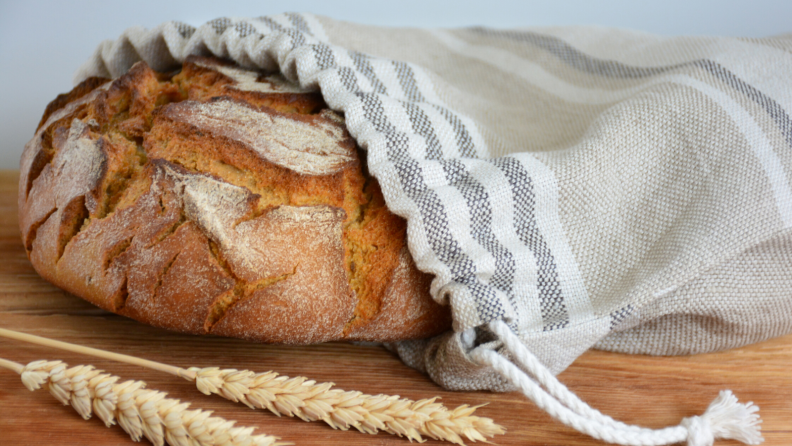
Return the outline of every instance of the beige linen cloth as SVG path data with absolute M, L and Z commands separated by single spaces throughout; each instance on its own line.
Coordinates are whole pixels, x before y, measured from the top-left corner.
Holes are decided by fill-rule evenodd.
M 245 19 L 218 18 L 198 28 L 172 21 L 151 30 L 131 28 L 115 41 L 105 41 L 76 75 L 76 82 L 91 76 L 117 77 L 142 58 L 156 70 L 171 70 L 189 54 L 213 54 L 255 69 L 278 70 L 301 85 L 320 89 L 329 106 L 345 113 L 348 129 L 368 154 L 369 169 L 380 182 L 390 209 L 408 220 L 409 248 L 419 268 L 435 275 L 431 297 L 452 307 L 454 331 L 438 338 L 392 345 L 406 363 L 425 372 L 448 389 L 521 390 L 534 399 L 530 383 L 539 383 L 572 414 L 542 406 L 554 416 L 600 439 L 627 444 L 712 443 L 712 438 L 740 435 L 719 433 L 718 420 L 695 417 L 667 436 L 623 425 L 581 405 L 553 384 L 553 377 L 588 348 L 661 355 L 691 354 L 735 347 L 792 332 L 792 36 L 757 39 L 710 37 L 664 37 L 629 31 L 590 27 L 501 30 L 475 28 L 443 30 L 393 29 L 351 24 L 304 13 Z M 756 425 L 754 407 L 731 404 L 744 409 L 742 425 Z M 586 428 L 574 415 L 599 425 Z M 742 441 L 762 441 L 748 432 Z

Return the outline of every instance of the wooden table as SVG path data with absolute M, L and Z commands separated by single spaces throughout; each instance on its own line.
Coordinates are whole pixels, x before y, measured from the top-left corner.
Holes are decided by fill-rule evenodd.
M 422 374 L 407 367 L 384 348 L 356 346 L 339 343 L 301 347 L 257 344 L 216 337 L 196 337 L 166 332 L 99 310 L 78 298 L 65 293 L 39 278 L 26 258 L 17 227 L 16 193 L 18 173 L 0 170 L 0 326 L 39 335 L 182 366 L 214 366 L 261 371 L 273 370 L 288 376 L 302 375 L 321 382 L 334 381 L 339 388 L 375 394 L 397 394 L 414 400 L 439 395 L 447 406 L 489 404 L 477 413 L 492 418 L 507 428 L 509 433 L 494 440 L 499 445 L 602 445 L 554 421 L 519 393 L 496 394 L 485 392 L 459 393 L 442 390 Z M 689 357 L 647 357 L 588 351 L 561 375 L 559 379 L 594 407 L 622 421 L 658 428 L 677 424 L 683 417 L 701 414 L 720 389 L 732 389 L 741 401 L 754 401 L 761 409 L 766 445 L 792 445 L 792 334 L 781 338 L 725 352 Z M 307 423 L 298 419 L 281 418 L 221 399 L 200 394 L 186 381 L 142 368 L 49 349 L 0 338 L 0 357 L 23 363 L 38 359 L 60 359 L 72 364 L 91 364 L 127 379 L 145 380 L 149 386 L 244 425 L 301 445 L 407 445 L 407 440 L 381 433 L 375 436 L 334 430 L 321 423 Z M 0 369 L 0 445 L 127 445 L 133 443 L 119 427 L 107 428 L 97 419 L 83 421 L 71 407 L 64 407 L 45 391 L 28 392 L 15 373 Z M 733 441 L 719 441 L 721 446 L 741 444 Z M 444 444 L 430 440 L 426 444 Z

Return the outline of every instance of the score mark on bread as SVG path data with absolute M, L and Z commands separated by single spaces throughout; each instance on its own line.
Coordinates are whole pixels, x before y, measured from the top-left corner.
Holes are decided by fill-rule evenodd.
M 162 115 L 176 122 L 182 122 L 193 126 L 199 130 L 222 136 L 243 144 L 257 153 L 264 159 L 282 167 L 307 175 L 328 175 L 338 172 L 344 164 L 354 159 L 349 149 L 341 144 L 344 138 L 343 127 L 338 125 L 340 118 L 331 111 L 325 110 L 319 115 L 312 115 L 310 120 L 278 113 L 273 110 L 260 110 L 251 108 L 245 104 L 226 98 L 219 99 L 203 103 L 188 101 L 168 105 L 162 110 Z
M 320 95 L 291 84 L 281 77 L 249 71 L 210 58 L 190 57 L 177 75 L 155 73 L 141 62 L 115 81 L 90 80 L 52 102 L 34 138 L 26 147 L 21 163 L 19 206 L 22 237 L 33 265 L 45 279 L 103 308 L 158 326 L 195 334 L 210 333 L 269 342 L 309 343 L 340 339 L 390 341 L 432 336 L 450 328 L 449 311 L 430 300 L 429 277 L 416 269 L 405 246 L 405 221 L 387 211 L 377 181 L 364 175 L 359 149 L 344 127 L 343 117 L 325 107 Z

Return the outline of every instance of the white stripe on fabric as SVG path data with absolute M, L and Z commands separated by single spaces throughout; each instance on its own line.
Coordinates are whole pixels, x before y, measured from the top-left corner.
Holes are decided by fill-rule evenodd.
M 374 74 L 386 89 L 388 97 L 396 99 L 404 99 L 405 97 L 391 61 L 373 57 L 368 58 Z
M 554 258 L 564 301 L 569 317 L 569 323 L 573 325 L 589 320 L 595 316 L 591 302 L 577 262 L 566 235 L 560 219 L 559 206 L 559 193 L 557 180 L 551 169 L 532 155 L 528 153 L 519 153 L 508 156 L 519 161 L 530 174 L 534 189 L 535 201 L 535 210 L 534 215 L 539 231 L 544 237 L 548 247 Z
M 494 260 L 487 251 L 478 245 L 471 237 L 469 218 L 447 219 L 445 215 L 443 221 L 451 221 L 450 227 L 443 228 L 460 247 L 459 258 L 453 257 L 448 259 L 447 267 L 451 270 L 458 270 L 464 263 L 468 263 L 461 277 L 466 282 L 477 277 L 479 281 L 486 282 L 486 276 L 482 277 L 481 272 L 493 269 L 474 262 L 468 257 L 472 247 L 475 256 L 481 261 L 489 258 L 493 264 Z M 413 121 L 407 113 L 403 104 L 392 99 L 380 97 L 383 125 L 403 134 L 410 134 L 407 147 L 408 154 L 425 156 L 424 152 L 419 154 L 415 150 L 426 147 L 425 141 L 419 136 L 414 134 Z M 467 204 L 458 189 L 451 187 L 440 187 L 440 191 L 427 192 L 435 196 L 447 215 L 449 208 L 462 212 L 467 210 Z M 442 168 L 434 173 L 430 165 L 423 165 L 416 174 L 421 175 L 424 185 L 432 189 L 433 184 L 446 186 L 446 176 Z M 490 298 L 502 302 L 497 305 L 506 312 L 500 316 L 512 321 L 515 317 L 513 307 L 506 296 L 497 289 L 489 289 L 495 295 Z M 408 66 L 392 64 L 401 71 L 399 80 L 401 88 L 409 88 L 415 93 L 414 72 Z M 346 73 L 343 68 L 336 70 L 335 84 L 342 84 L 346 90 L 356 90 L 358 86 L 356 82 L 350 84 L 353 73 Z M 455 300 L 469 300 L 463 307 L 477 310 L 476 315 L 485 310 L 478 308 L 482 304 L 480 297 L 470 301 L 470 290 L 466 290 L 464 293 L 455 295 Z M 472 320 L 469 314 L 464 319 L 464 324 L 479 323 L 479 319 Z M 450 192 L 452 197 L 444 196 L 443 192 Z M 449 283 L 453 277 L 449 276 L 444 282 Z M 432 286 L 435 287 L 443 282 L 436 281 Z M 490 307 L 496 302 L 489 302 L 486 307 Z M 397 167 L 389 162 L 388 167 Z M 392 170 L 398 175 L 397 169 Z M 419 251 L 417 256 L 423 255 Z M 389 186 L 384 185 L 384 190 Z
M 694 88 L 707 96 L 718 104 L 724 112 L 726 112 L 744 136 L 766 174 L 775 199 L 776 206 L 785 228 L 792 226 L 792 190 L 782 164 L 775 152 L 769 139 L 750 113 L 745 110 L 734 99 L 724 92 L 706 83 L 690 78 L 676 79 L 674 82 Z
M 444 219 L 448 224 L 447 230 L 460 249 L 459 258 L 450 258 L 452 271 L 459 268 L 461 264 L 453 265 L 458 261 L 470 263 L 473 270 L 463 274 L 469 280 L 474 279 L 484 284 L 488 283 L 497 267 L 495 257 L 472 236 L 473 226 L 468 201 L 457 186 L 448 184 L 447 172 L 441 163 L 423 161 L 419 163 L 424 179 L 425 186 L 432 190 L 445 211 Z M 390 104 L 396 103 L 392 99 L 382 98 L 386 117 L 391 123 L 400 122 L 405 118 L 410 121 L 409 126 L 398 125 L 397 129 L 409 134 L 411 141 L 419 140 L 426 148 L 426 142 L 423 137 L 413 132 L 421 132 L 413 126 L 433 125 L 422 120 L 429 116 L 422 116 L 419 109 L 414 109 L 416 103 L 404 103 L 399 111 Z M 401 72 L 399 76 L 402 89 L 409 88 L 413 97 L 423 97 L 424 91 L 414 91 L 420 89 L 415 80 L 419 75 L 413 67 L 402 64 L 392 64 Z M 490 291 L 506 312 L 501 316 L 508 320 L 514 320 L 518 317 L 514 312 L 514 306 L 509 297 L 498 287 L 490 287 Z M 430 138 L 435 137 L 433 130 L 425 136 Z M 482 304 L 477 299 L 473 306 Z M 413 110 L 405 115 L 407 107 Z M 455 129 L 454 138 L 459 137 Z M 448 120 L 444 115 L 440 118 Z
M 305 21 L 314 37 L 319 40 L 325 42 L 329 42 L 329 39 L 321 23 L 316 16 L 312 14 L 303 13 L 299 15 L 305 20 Z
M 618 90 L 608 90 L 593 88 L 587 88 L 571 84 L 560 79 L 547 71 L 538 64 L 502 49 L 473 45 L 457 38 L 445 31 L 433 30 L 432 34 L 449 49 L 462 57 L 475 59 L 489 65 L 494 69 L 516 75 L 532 85 L 566 101 L 574 103 L 599 104 L 615 102 L 633 96 L 636 92 L 645 88 L 644 86 Z
M 466 283 L 474 279 L 485 285 L 496 268 L 495 259 L 490 252 L 478 243 L 473 237 L 467 200 L 458 188 L 447 185 L 447 174 L 441 164 L 425 163 L 419 164 L 424 186 L 434 190 L 429 193 L 437 199 L 445 214 L 442 220 L 448 224 L 445 230 L 457 246 L 458 252 L 444 261 L 454 276 Z M 416 158 L 415 144 L 427 147 L 424 137 L 413 132 L 421 133 L 424 126 L 429 127 L 425 137 L 435 139 L 431 122 L 425 122 L 430 119 L 413 103 L 401 103 L 389 98 L 379 97 L 382 101 L 383 118 L 398 132 L 410 135 L 407 151 Z M 419 101 L 425 97 L 416 81 L 417 74 L 413 67 L 402 63 L 391 63 L 400 91 Z M 501 303 L 488 302 L 485 308 L 481 308 L 482 303 L 480 295 L 464 307 L 478 308 L 478 314 L 484 314 L 492 309 L 492 305 L 502 308 L 505 313 L 499 316 L 511 320 L 515 319 L 514 307 L 509 298 L 504 292 L 496 288 L 490 287 L 491 299 Z M 463 133 L 466 139 L 473 140 L 456 116 L 448 113 L 440 117 L 444 120 L 456 119 L 453 138 L 457 140 Z M 471 289 L 463 294 L 455 296 L 457 300 L 473 298 L 470 294 Z M 468 324 L 472 323 L 467 316 L 463 323 Z M 433 245 L 442 241 L 434 240 Z M 426 153 L 421 153 L 420 157 L 425 157 Z
M 357 104 L 356 97 L 345 89 L 339 74 L 336 70 L 319 70 L 318 64 L 313 57 L 306 57 L 301 60 L 311 60 L 310 65 L 301 63 L 298 67 L 298 72 L 303 80 L 302 71 L 304 67 L 307 71 L 312 65 L 315 69 L 312 77 L 304 76 L 309 79 L 310 84 L 316 83 L 317 87 L 321 85 L 323 87 L 322 94 L 325 101 L 329 107 L 335 110 L 343 110 L 352 108 L 351 104 Z M 361 123 L 366 122 L 361 111 L 358 119 L 354 119 L 346 113 L 347 127 L 351 128 L 354 123 L 357 129 Z M 353 133 L 352 136 L 357 139 L 359 137 Z
M 641 67 L 645 67 L 656 64 L 669 66 L 683 63 L 698 59 L 708 59 L 716 62 L 753 87 L 763 92 L 773 92 L 773 99 L 781 105 L 784 110 L 792 110 L 792 89 L 780 87 L 779 82 L 784 74 L 792 72 L 792 59 L 787 51 L 749 39 L 705 36 L 667 38 L 649 34 L 638 33 L 638 37 L 629 30 L 619 30 L 619 34 L 612 33 L 610 37 L 619 39 L 604 45 L 602 40 L 591 39 L 592 34 L 573 28 L 545 28 L 542 33 L 565 41 L 590 57 L 601 59 L 608 59 Z M 623 52 L 625 40 L 632 44 L 639 44 L 646 51 L 636 52 Z
M 313 55 L 313 50 L 309 47 L 304 47 L 296 50 L 295 53 L 299 53 L 296 58 L 295 69 L 296 80 L 299 80 L 300 85 L 304 88 L 319 90 L 319 81 L 318 76 L 323 73 L 320 72 L 318 62 Z M 327 101 L 329 106 L 329 101 Z
M 547 71 L 538 64 L 502 49 L 473 45 L 455 37 L 448 32 L 436 30 L 431 33 L 450 49 L 463 57 L 473 58 L 489 65 L 494 69 L 503 71 L 517 76 L 534 86 L 567 102 L 597 105 L 613 103 L 627 99 L 653 86 L 669 83 L 677 83 L 688 85 L 688 80 L 696 80 L 690 76 L 681 74 L 660 74 L 647 78 L 640 85 L 612 90 L 574 85 L 559 78 Z
M 429 75 L 420 67 L 410 64 L 410 66 L 414 74 L 415 80 L 423 97 L 425 102 L 436 104 L 444 107 L 448 107 L 440 98 L 437 94 L 434 88 L 434 83 Z

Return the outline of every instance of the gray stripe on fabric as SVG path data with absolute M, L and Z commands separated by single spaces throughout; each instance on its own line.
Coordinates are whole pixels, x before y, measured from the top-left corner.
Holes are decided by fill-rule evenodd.
M 336 66 L 335 58 L 334 54 L 332 50 L 328 45 L 321 43 L 312 46 L 318 66 L 322 70 L 330 68 Z
M 188 39 L 194 34 L 197 29 L 191 25 L 177 21 L 173 22 L 176 27 L 177 31 L 183 38 Z
M 430 120 L 424 111 L 414 103 L 406 102 L 402 102 L 404 109 L 409 117 L 414 131 L 425 139 L 427 145 L 426 154 L 426 158 L 432 160 L 437 160 L 443 156 L 441 145 L 437 137 L 434 129 Z
M 776 102 L 749 84 L 741 80 L 734 74 L 719 64 L 713 61 L 704 59 L 693 62 L 698 66 L 702 67 L 731 87 L 750 98 L 764 109 L 776 123 L 789 146 L 792 147 L 792 121 L 784 109 Z
M 248 37 L 246 36 L 252 35 L 259 34 L 254 26 L 246 22 L 237 22 L 234 26 L 235 31 L 238 33 L 241 38 Z
M 211 21 L 207 23 L 213 28 L 215 32 L 219 35 L 223 34 L 228 27 L 232 25 L 232 21 L 226 17 L 221 17 L 223 18 L 218 18 Z
M 372 86 L 374 92 L 381 94 L 387 94 L 387 89 L 378 77 L 377 77 L 369 60 L 369 56 L 356 51 L 348 51 L 350 57 L 355 65 L 355 68 L 364 76 L 368 79 Z
M 614 311 L 609 314 L 610 318 L 610 331 L 612 331 L 623 321 L 630 315 L 633 313 L 634 309 L 633 305 L 628 305 L 620 309 Z
M 700 59 L 679 64 L 659 67 L 638 67 L 627 65 L 617 61 L 600 59 L 587 55 L 564 41 L 558 38 L 527 31 L 501 31 L 478 27 L 471 30 L 488 36 L 506 38 L 517 41 L 530 43 L 549 52 L 565 63 L 582 71 L 610 77 L 631 78 L 640 78 L 649 77 L 690 66 L 695 66 L 703 69 L 722 81 L 727 85 L 751 99 L 763 108 L 772 118 L 785 138 L 788 145 L 792 148 L 792 120 L 783 108 L 777 102 L 746 82 L 724 67 L 716 62 L 708 59 Z
M 284 27 L 268 17 L 263 16 L 256 19 L 270 28 L 274 31 L 279 32 L 286 34 L 290 36 L 292 41 L 292 49 L 297 48 L 305 43 L 305 38 L 303 34 L 299 30 L 292 28 L 288 28 Z
M 376 95 L 356 92 L 362 105 L 366 119 L 374 125 L 375 129 L 386 137 L 386 147 L 388 159 L 394 166 L 403 190 L 419 209 L 420 217 L 427 234 L 429 243 L 440 261 L 444 263 L 451 273 L 455 283 L 465 285 L 470 292 L 476 306 L 478 315 L 483 324 L 498 319 L 503 319 L 506 313 L 502 302 L 492 288 L 479 282 L 475 275 L 475 265 L 468 257 L 448 229 L 447 213 L 436 192 L 426 186 L 423 179 L 422 170 L 418 162 L 410 158 L 408 154 L 409 137 L 405 134 L 397 131 L 387 120 L 382 103 Z
M 284 32 L 285 28 L 267 16 L 261 16 L 256 18 L 256 20 L 257 20 L 264 24 L 274 31 Z
M 472 31 L 492 37 L 506 38 L 510 40 L 529 43 L 550 53 L 565 63 L 582 71 L 599 74 L 605 76 L 627 78 L 641 78 L 663 73 L 687 65 L 681 64 L 664 67 L 635 67 L 623 64 L 617 61 L 601 59 L 590 56 L 557 37 L 526 31 L 502 31 L 479 27 L 474 27 Z
M 539 292 L 540 308 L 545 331 L 566 327 L 569 323 L 569 316 L 558 276 L 556 261 L 539 229 L 535 216 L 535 198 L 532 180 L 520 162 L 512 158 L 505 157 L 491 161 L 495 166 L 504 173 L 512 189 L 512 194 L 515 205 L 515 230 L 523 244 L 533 252 L 537 262 L 537 287 Z
M 406 62 L 392 61 L 398 79 L 407 99 L 407 100 L 415 102 L 423 102 L 424 98 L 420 91 L 415 78 L 412 68 Z
M 464 123 L 454 113 L 443 107 L 433 104 L 438 111 L 445 117 L 454 130 L 458 147 L 461 155 L 468 158 L 477 158 L 473 141 Z
M 312 35 L 313 34 L 304 18 L 300 14 L 294 13 L 285 13 L 285 16 L 289 19 L 296 29 L 307 34 Z
M 490 279 L 489 284 L 496 287 L 508 295 L 516 311 L 517 305 L 513 300 L 513 284 L 516 270 L 515 261 L 512 254 L 506 247 L 502 245 L 493 232 L 493 213 L 489 195 L 481 184 L 470 175 L 463 163 L 457 160 L 444 160 L 440 162 L 446 175 L 449 184 L 457 188 L 466 200 L 471 218 L 471 236 L 494 257 L 496 266 L 495 271 Z
M 360 90 L 355 71 L 349 67 L 339 67 L 337 72 L 342 83 L 347 90 L 352 91 L 358 91 Z

